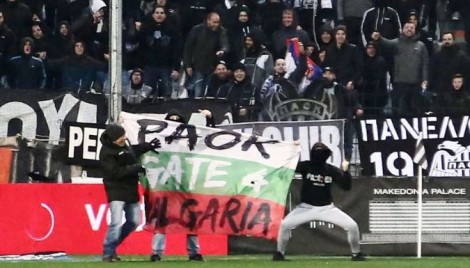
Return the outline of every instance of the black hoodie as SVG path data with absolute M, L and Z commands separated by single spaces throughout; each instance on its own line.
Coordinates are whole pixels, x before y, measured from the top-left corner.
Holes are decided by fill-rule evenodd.
M 327 146 L 319 142 L 312 147 L 311 152 L 310 161 L 303 161 L 298 164 L 296 171 L 302 175 L 301 202 L 316 206 L 325 206 L 331 204 L 333 200 L 332 199 L 331 189 L 332 183 L 335 183 L 344 190 L 351 190 L 351 175 L 348 170 L 344 172 L 332 165 L 326 163 L 327 158 L 331 155 L 331 151 Z

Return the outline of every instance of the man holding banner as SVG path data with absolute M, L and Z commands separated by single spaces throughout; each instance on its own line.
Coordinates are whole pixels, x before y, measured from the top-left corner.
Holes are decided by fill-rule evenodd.
M 144 173 L 146 169 L 138 162 L 138 157 L 147 151 L 154 150 L 161 147 L 159 140 L 155 139 L 148 143 L 137 144 L 131 147 L 127 145 L 127 138 L 124 128 L 116 124 L 112 124 L 107 126 L 100 139 L 103 146 L 100 153 L 100 161 L 104 172 L 103 181 L 110 210 L 111 216 L 111 220 L 103 245 L 103 252 L 102 261 L 109 262 L 121 261 L 116 252 L 117 248 L 132 231 L 134 231 L 140 222 L 140 211 L 138 185 L 139 181 L 139 173 Z M 126 220 L 122 226 L 122 219 L 124 213 Z
M 360 249 L 360 233 L 357 223 L 348 215 L 339 209 L 332 203 L 331 187 L 333 182 L 344 190 L 351 190 L 351 175 L 348 170 L 348 164 L 343 164 L 342 170 L 325 162 L 331 156 L 332 152 L 325 144 L 318 142 L 313 145 L 310 154 L 310 160 L 300 162 L 295 170 L 302 175 L 301 203 L 283 219 L 279 231 L 277 241 L 277 251 L 273 256 L 273 261 L 285 261 L 285 252 L 290 236 L 290 231 L 300 225 L 312 221 L 325 221 L 337 225 L 346 230 L 350 247 L 352 252 L 352 261 L 365 261 L 366 259 Z

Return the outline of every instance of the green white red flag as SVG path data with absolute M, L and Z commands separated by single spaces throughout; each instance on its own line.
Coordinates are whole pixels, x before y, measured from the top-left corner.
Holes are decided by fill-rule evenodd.
M 121 119 L 131 145 L 158 137 L 162 144 L 158 154 L 152 151 L 145 154 L 141 159 L 142 163 L 146 168 L 146 176 L 140 178 L 144 189 L 146 225 L 146 230 L 171 233 L 247 235 L 275 239 L 282 219 L 284 215 L 286 198 L 300 154 L 300 147 L 290 142 L 276 141 L 225 130 L 188 125 L 156 119 L 150 116 L 122 113 Z

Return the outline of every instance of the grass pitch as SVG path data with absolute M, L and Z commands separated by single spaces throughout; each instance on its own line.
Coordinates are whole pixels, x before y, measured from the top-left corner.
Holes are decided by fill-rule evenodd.
M 292 261 L 284 262 L 275 262 L 271 261 L 271 255 L 239 255 L 219 257 L 205 256 L 205 262 L 189 262 L 186 257 L 165 256 L 161 262 L 153 263 L 149 261 L 149 256 L 126 256 L 124 255 L 121 262 L 109 263 L 103 263 L 99 256 L 69 256 L 61 260 L 47 261 L 4 261 L 0 262 L 0 267 L 4 268 L 15 267 L 44 267 L 57 268 L 61 267 L 74 268 L 95 268 L 106 267 L 135 268 L 154 268 L 159 266 L 166 268 L 190 268 L 194 267 L 215 268 L 303 268 L 311 267 L 314 268 L 334 268 L 338 267 L 345 268 L 351 267 L 372 268 L 435 268 L 439 267 L 446 268 L 466 268 L 470 267 L 470 257 L 424 257 L 420 259 L 413 257 L 368 257 L 368 260 L 364 262 L 352 262 L 349 257 L 330 257 L 308 256 L 287 256 Z

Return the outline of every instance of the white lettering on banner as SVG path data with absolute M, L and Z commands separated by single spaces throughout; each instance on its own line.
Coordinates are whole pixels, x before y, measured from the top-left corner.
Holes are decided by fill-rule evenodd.
M 204 185 L 205 188 L 219 188 L 223 187 L 228 183 L 224 180 L 217 180 L 213 178 L 219 176 L 223 177 L 229 174 L 226 171 L 217 169 L 222 166 L 222 168 L 231 166 L 231 163 L 227 161 L 222 161 L 214 160 L 209 163 L 207 171 L 205 180 Z
M 376 187 L 373 191 L 374 196 L 375 195 L 416 195 L 418 194 L 418 190 L 414 188 L 400 188 L 380 189 L 376 189 Z M 422 194 L 425 195 L 466 195 L 466 188 L 451 188 L 447 189 L 439 188 L 432 188 L 430 189 L 423 189 Z
M 374 164 L 375 172 L 375 176 L 384 176 L 384 167 L 393 175 L 398 176 L 414 176 L 414 166 L 412 158 L 407 152 L 401 151 L 397 152 L 393 152 L 388 155 L 386 161 L 386 167 L 383 166 L 383 157 L 382 152 L 375 152 L 370 155 L 370 162 Z M 401 164 L 397 167 L 398 162 L 397 161 L 399 158 Z
M 59 142 L 63 122 L 72 109 L 79 103 L 78 114 L 76 121 L 83 123 L 97 123 L 97 105 L 81 101 L 70 94 L 66 94 L 63 98 L 62 102 L 58 110 L 57 110 L 53 99 L 49 100 L 39 101 L 38 104 L 44 115 L 49 132 L 49 143 L 54 144 L 58 144 Z M 35 139 L 36 137 L 38 125 L 38 117 L 35 110 L 26 103 L 14 101 L 7 103 L 0 107 L 0 137 L 6 137 L 8 134 L 8 128 L 9 122 L 13 119 L 20 119 L 22 122 L 22 136 L 29 139 Z
M 310 150 L 314 143 L 321 141 L 332 150 L 332 156 L 328 161 L 334 165 L 340 165 L 342 160 L 342 151 L 340 147 L 341 139 L 341 134 L 337 126 L 331 125 L 324 126 L 302 126 L 298 127 L 298 139 L 301 143 L 301 161 L 309 160 Z M 294 128 L 286 126 L 279 127 L 269 126 L 262 131 L 261 136 L 272 139 L 276 139 L 286 141 L 294 141 Z M 245 128 L 233 129 L 234 132 L 252 134 L 253 128 Z
M 81 128 L 76 126 L 70 126 L 69 131 L 69 139 L 68 156 L 69 158 L 73 158 L 75 157 L 74 150 L 75 147 L 79 147 L 82 143 L 83 139 L 83 133 Z
M 33 139 L 36 137 L 37 127 L 37 115 L 33 108 L 26 104 L 21 102 L 9 102 L 0 107 L 0 137 L 6 137 L 8 134 L 8 130 L 9 122 L 13 119 L 18 119 L 22 121 L 22 135 L 27 138 Z
M 88 203 L 86 204 L 85 205 L 85 210 L 91 227 L 93 231 L 99 231 L 100 228 L 104 218 L 105 212 L 106 214 L 106 222 L 108 226 L 111 220 L 111 214 L 107 204 L 100 204 L 99 206 L 96 215 L 94 212 L 93 205 Z M 142 231 L 145 223 L 146 222 L 144 204 L 140 203 L 141 224 L 137 227 L 136 231 Z M 125 221 L 125 215 L 123 215 L 122 219 L 122 223 L 126 222 Z
M 99 160 L 99 152 L 101 148 L 101 142 L 98 142 L 98 140 L 101 135 L 104 131 L 105 130 L 95 128 L 91 128 L 85 127 L 84 130 L 83 155 L 83 159 L 95 160 Z M 88 150 L 91 148 L 95 148 L 95 152 Z
M 72 109 L 79 100 L 71 95 L 70 94 L 66 94 L 63 99 L 58 111 L 56 109 L 55 104 L 53 100 L 38 101 L 38 103 L 44 114 L 45 119 L 49 129 L 49 140 L 51 140 L 54 145 L 59 143 L 61 128 L 63 122 L 67 115 Z
M 91 227 L 93 231 L 98 231 L 99 229 L 105 214 L 107 208 L 107 204 L 102 204 L 100 205 L 96 214 L 94 213 L 93 208 L 91 204 L 85 204 L 85 210 Z
M 394 121 L 389 119 L 384 120 L 381 129 L 379 127 L 376 119 L 369 119 L 360 121 L 362 136 L 362 141 L 384 141 L 390 138 L 394 140 L 418 139 L 421 132 L 423 139 L 441 139 L 446 137 L 447 134 L 451 138 L 462 138 L 470 133 L 470 116 L 463 116 L 458 125 L 450 117 L 446 116 L 439 121 L 437 117 L 426 117 L 406 119 L 402 117 L 394 126 Z M 398 127 L 400 129 L 400 133 L 396 132 Z
M 104 129 L 97 128 L 93 127 L 88 127 L 70 126 L 69 131 L 69 139 L 68 158 L 75 158 L 75 148 L 80 147 L 84 148 L 80 157 L 86 160 L 99 160 L 99 155 L 102 145 L 100 141 L 99 143 L 99 138 L 104 131 Z

